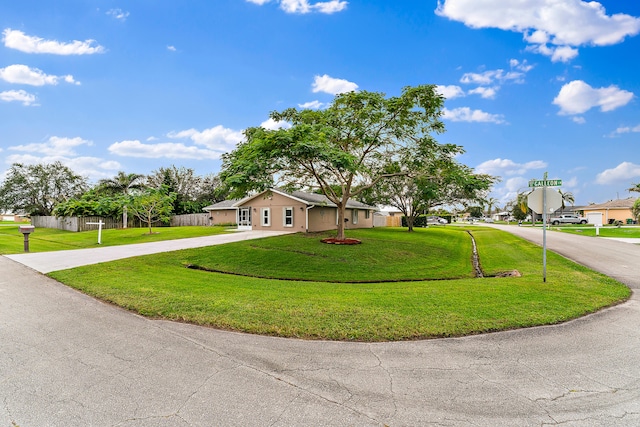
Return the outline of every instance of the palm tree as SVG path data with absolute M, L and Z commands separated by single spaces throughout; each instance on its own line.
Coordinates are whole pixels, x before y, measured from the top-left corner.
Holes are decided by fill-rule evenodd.
M 632 187 L 628 188 L 627 191 L 632 192 L 640 192 L 640 181 L 639 183 L 633 184 L 632 183 Z
M 632 214 L 637 222 L 640 222 L 640 199 L 639 199 L 637 200 L 636 200 L 632 208 Z
M 561 212 L 563 212 L 565 208 L 565 202 L 571 203 L 572 206 L 574 206 L 575 200 L 574 195 L 570 192 L 564 192 L 558 188 L 558 192 L 560 193 L 562 199 L 561 206 Z
M 120 170 L 115 177 L 110 179 L 103 179 L 98 182 L 98 187 L 102 190 L 114 195 L 121 194 L 126 196 L 130 196 L 133 190 L 138 190 L 144 188 L 143 179 L 145 175 L 133 173 L 128 174 Z M 123 207 L 123 228 L 127 228 L 128 217 L 127 214 L 127 206 L 126 203 Z
M 489 198 L 485 200 L 487 207 L 487 217 L 491 218 L 492 208 L 497 205 L 498 201 L 498 200 L 492 197 Z

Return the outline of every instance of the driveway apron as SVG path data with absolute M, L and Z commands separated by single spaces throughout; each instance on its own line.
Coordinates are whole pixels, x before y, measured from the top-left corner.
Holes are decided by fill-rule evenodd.
M 0 427 L 78 426 L 416 426 L 429 425 L 452 426 L 640 426 L 640 306 L 635 293 L 629 302 L 565 324 L 460 338 L 375 344 L 296 340 L 242 334 L 165 321 L 147 319 L 81 294 L 5 256 L 0 259 Z M 640 247 L 616 241 L 548 233 L 548 248 L 614 277 L 636 290 L 640 284 Z M 534 241 L 542 237 L 539 229 L 507 228 Z

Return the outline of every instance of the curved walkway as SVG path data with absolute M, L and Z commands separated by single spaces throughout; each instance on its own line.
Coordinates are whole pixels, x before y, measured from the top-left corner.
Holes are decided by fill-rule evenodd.
M 0 426 L 316 426 L 320 425 L 353 426 L 533 426 L 552 425 L 575 426 L 636 426 L 640 424 L 640 307 L 636 293 L 629 302 L 578 320 L 559 325 L 452 339 L 376 344 L 293 340 L 233 333 L 171 322 L 146 319 L 76 292 L 8 258 L 0 257 L 0 402 Z M 618 242 L 549 232 L 548 247 L 613 276 L 637 290 L 640 283 L 640 247 Z M 534 240 L 541 238 L 541 230 L 512 227 L 508 230 Z
M 51 252 L 43 252 L 8 255 L 6 257 L 43 273 L 111 261 L 126 258 L 163 252 L 217 245 L 222 244 L 285 234 L 290 232 L 264 231 L 257 231 L 247 231 L 198 237 L 127 245 L 68 250 Z

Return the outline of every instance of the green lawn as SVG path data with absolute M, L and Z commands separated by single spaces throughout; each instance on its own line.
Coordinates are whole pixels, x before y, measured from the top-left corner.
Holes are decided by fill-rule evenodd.
M 29 236 L 29 252 L 42 252 L 73 249 L 89 248 L 103 246 L 111 246 L 195 237 L 224 233 L 228 230 L 223 227 L 208 227 L 194 226 L 192 227 L 165 227 L 153 228 L 153 234 L 148 234 L 148 228 L 111 229 L 102 231 L 102 245 L 97 244 L 98 231 L 72 232 L 54 229 L 38 228 Z M 22 253 L 24 246 L 24 236 L 20 233 L 18 224 L 13 223 L 8 225 L 3 224 L 0 228 L 0 255 Z
M 51 277 L 86 293 L 149 317 L 182 321 L 224 329 L 279 336 L 312 339 L 371 341 L 403 340 L 455 336 L 562 322 L 626 300 L 631 290 L 616 281 L 577 265 L 553 253 L 548 253 L 547 282 L 542 283 L 542 250 L 538 247 L 503 231 L 482 227 L 431 227 L 411 233 L 398 229 L 351 230 L 347 235 L 363 240 L 359 246 L 333 246 L 320 243 L 320 236 L 299 234 L 140 257 L 50 273 Z M 523 277 L 471 279 L 471 250 L 466 228 L 471 230 L 477 241 L 483 269 L 488 274 L 517 269 Z M 373 283 L 345 283 L 351 281 L 406 280 L 426 277 L 440 280 Z M 192 263 L 236 274 L 226 274 L 185 268 Z M 250 277 L 256 275 L 317 281 L 281 280 Z
M 605 226 L 600 228 L 599 235 L 601 237 L 636 238 L 640 238 L 640 226 L 621 227 L 619 228 L 615 226 Z M 551 229 L 558 231 L 595 237 L 596 235 L 596 230 L 594 226 L 572 227 L 567 226 L 561 227 L 551 226 Z

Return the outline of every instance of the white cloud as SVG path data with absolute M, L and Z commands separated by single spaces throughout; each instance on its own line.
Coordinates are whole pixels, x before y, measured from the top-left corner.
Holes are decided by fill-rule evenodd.
M 612 169 L 608 169 L 598 174 L 596 178 L 596 183 L 606 185 L 634 179 L 640 177 L 640 165 L 629 162 L 624 162 Z
M 503 83 L 509 81 L 517 83 L 524 83 L 524 73 L 519 71 L 512 71 L 506 72 L 500 68 L 496 70 L 489 70 L 482 73 L 465 73 L 460 80 L 461 83 L 468 84 L 473 84 L 488 85 L 496 82 Z
M 35 95 L 29 93 L 23 90 L 12 90 L 0 92 L 0 100 L 7 102 L 22 102 L 26 106 L 35 105 L 36 99 Z
M 110 10 L 106 12 L 106 14 L 112 16 L 113 18 L 123 22 L 127 19 L 130 14 L 130 13 L 118 8 L 114 8 L 116 9 L 110 9 Z
M 50 156 L 71 156 L 76 155 L 75 148 L 84 145 L 90 146 L 94 144 L 91 141 L 85 140 L 79 137 L 70 138 L 51 136 L 45 143 L 34 143 L 23 145 L 11 146 L 8 150 L 19 151 L 24 151 L 32 153 L 38 153 Z
M 270 117 L 269 119 L 261 123 L 261 127 L 268 130 L 286 129 L 291 127 L 291 124 L 287 122 L 277 121 L 276 121 Z
M 640 125 L 638 125 L 634 127 L 624 126 L 626 127 L 620 127 L 618 128 L 610 134 L 609 133 L 608 137 L 615 137 L 623 134 L 632 133 L 640 133 Z
M 600 107 L 601 112 L 611 111 L 627 104 L 633 99 L 634 93 L 623 90 L 614 85 L 608 87 L 596 89 L 581 80 L 576 80 L 564 85 L 552 103 L 558 105 L 561 109 L 559 114 L 564 115 L 568 115 L 581 114 L 594 107 Z
M 25 84 L 34 86 L 53 85 L 57 85 L 60 80 L 63 80 L 68 83 L 79 85 L 80 83 L 74 80 L 73 76 L 69 75 L 65 76 L 46 75 L 42 70 L 35 68 L 31 68 L 25 65 L 15 64 L 0 69 L 0 79 L 13 84 Z
M 586 123 L 586 119 L 584 117 L 580 116 L 574 116 L 573 118 L 572 116 L 572 121 L 573 121 L 578 124 L 584 124 Z
M 500 87 L 494 87 L 490 88 L 486 87 L 479 87 L 477 88 L 469 91 L 469 94 L 475 94 L 479 95 L 483 98 L 488 99 L 494 99 L 499 88 Z
M 330 94 L 335 95 L 346 92 L 354 91 L 358 89 L 358 85 L 352 82 L 350 82 L 344 79 L 333 78 L 326 74 L 322 76 L 315 75 L 314 82 L 312 86 L 312 91 L 315 93 L 320 92 L 324 92 Z
M 295 13 L 304 14 L 316 11 L 320 13 L 330 14 L 342 11 L 346 9 L 348 2 L 339 0 L 334 0 L 319 2 L 312 4 L 307 0 L 276 0 L 280 4 L 280 8 L 287 13 Z M 246 0 L 254 4 L 263 5 L 270 2 L 270 0 Z
M 14 163 L 29 164 L 50 164 L 59 161 L 79 175 L 87 177 L 94 180 L 111 177 L 113 176 L 114 172 L 122 169 L 120 162 L 107 160 L 95 157 L 68 157 L 56 155 L 39 157 L 31 154 L 17 154 L 8 156 L 5 163 L 10 164 Z
M 218 126 L 200 131 L 193 129 L 184 130 L 179 132 L 170 132 L 167 136 L 170 138 L 175 138 L 179 139 L 184 138 L 189 138 L 197 145 L 203 146 L 210 150 L 222 153 L 229 151 L 235 148 L 236 145 L 244 139 L 244 135 L 241 131 L 237 131 L 218 125 Z
M 114 143 L 108 147 L 109 152 L 121 156 L 139 158 L 158 158 L 181 159 L 196 159 L 200 160 L 207 159 L 219 159 L 220 153 L 212 150 L 199 148 L 195 146 L 190 146 L 180 143 L 163 143 L 147 144 L 143 143 L 138 140 L 127 140 Z
M 546 162 L 539 160 L 532 161 L 525 163 L 518 163 L 508 159 L 496 158 L 498 159 L 489 160 L 482 163 L 475 168 L 476 173 L 483 173 L 495 176 L 506 176 L 523 175 L 533 170 L 543 169 L 547 166 Z
M 534 68 L 534 66 L 529 64 L 527 60 L 524 60 L 521 62 L 516 59 L 511 59 L 509 63 L 512 69 L 516 69 L 522 71 L 526 73 L 530 71 Z
M 95 40 L 91 40 L 81 41 L 75 40 L 69 43 L 63 43 L 53 40 L 46 40 L 42 38 L 34 36 L 29 36 L 21 31 L 8 28 L 3 31 L 3 41 L 6 47 L 29 53 L 38 53 L 64 55 L 80 55 L 102 53 L 105 51 L 104 47 L 96 44 Z
M 319 12 L 326 14 L 331 14 L 345 10 L 349 2 L 345 1 L 335 0 L 330 0 L 332 1 L 319 2 L 312 6 Z
M 462 107 L 451 110 L 444 108 L 442 117 L 445 119 L 457 122 L 461 121 L 466 122 L 489 122 L 499 124 L 505 123 L 503 116 L 496 114 L 492 114 L 479 110 L 472 110 L 468 107 Z
M 325 104 L 317 100 L 315 100 L 302 104 L 298 104 L 299 107 L 305 109 L 319 109 L 323 108 Z
M 280 4 L 280 8 L 287 13 L 293 13 L 304 14 L 313 12 L 317 12 L 327 14 L 331 14 L 345 10 L 349 2 L 340 0 L 334 0 L 317 2 L 312 4 L 307 0 L 275 0 Z M 258 5 L 263 5 L 270 2 L 270 0 L 246 0 L 249 2 Z
M 463 89 L 459 86 L 455 85 L 436 85 L 436 92 L 443 96 L 444 98 L 449 99 L 454 99 L 460 97 L 464 97 L 465 93 Z
M 626 14 L 607 15 L 604 7 L 596 1 L 568 0 L 520 0 L 516 2 L 500 0 L 444 0 L 439 2 L 435 14 L 463 23 L 469 27 L 477 29 L 484 28 L 493 28 L 522 33 L 524 40 L 530 44 L 529 49 L 551 57 L 553 61 L 567 61 L 578 55 L 575 47 L 592 45 L 603 46 L 620 43 L 627 37 L 640 33 L 640 19 Z
M 167 50 L 174 52 L 178 49 L 175 48 L 175 46 L 171 45 L 168 45 L 167 48 Z

